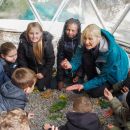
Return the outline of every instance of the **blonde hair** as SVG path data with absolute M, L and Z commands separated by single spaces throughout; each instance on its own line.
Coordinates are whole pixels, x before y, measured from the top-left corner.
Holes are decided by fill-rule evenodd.
M 12 83 L 17 86 L 21 88 L 22 89 L 24 89 L 28 87 L 32 87 L 32 84 L 33 86 L 36 82 L 36 78 L 37 80 L 35 72 L 32 70 L 28 68 L 23 68 L 25 67 L 21 68 L 17 68 L 13 73 L 11 79 L 12 79 Z
M 91 112 L 92 110 L 92 105 L 89 98 L 84 96 L 76 98 L 73 104 L 73 110 L 77 112 L 83 112 L 81 113 L 86 112 Z
M 39 64 L 42 64 L 42 59 L 44 52 L 43 53 L 44 48 L 43 50 L 44 46 L 42 38 L 39 42 L 33 45 L 33 50 L 36 60 Z M 27 38 L 29 41 L 28 33 L 29 35 L 30 30 L 34 27 L 40 28 L 39 29 L 42 33 L 43 31 L 43 30 L 41 26 L 38 22 L 33 22 L 28 24 L 26 32 Z
M 26 112 L 21 109 L 16 109 L 6 112 L 1 113 L 0 118 L 0 130 L 29 130 L 29 123 L 28 118 Z
M 91 34 L 93 36 L 97 37 L 101 37 L 101 28 L 99 27 L 95 24 L 91 24 L 89 25 L 84 29 L 81 37 L 82 37 L 82 42 L 85 38 L 86 39 L 87 36 Z

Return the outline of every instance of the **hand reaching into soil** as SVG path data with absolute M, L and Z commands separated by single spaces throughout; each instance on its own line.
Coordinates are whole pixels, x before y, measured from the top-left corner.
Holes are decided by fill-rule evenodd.
M 34 113 L 30 112 L 28 114 L 27 112 L 28 119 L 30 119 L 34 118 Z
M 44 124 L 44 128 L 43 126 L 44 130 L 50 130 L 48 129 L 54 130 L 58 130 L 58 127 L 53 126 L 55 125 L 51 126 L 50 124 Z
M 110 102 L 113 98 L 113 96 L 111 92 L 106 88 L 104 90 L 104 95 Z

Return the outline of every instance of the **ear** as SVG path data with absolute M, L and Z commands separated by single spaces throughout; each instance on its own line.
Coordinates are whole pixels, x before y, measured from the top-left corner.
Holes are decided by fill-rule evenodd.
M 2 53 L 1 56 L 2 58 L 6 58 L 5 57 Z
M 29 89 L 29 87 L 28 87 L 23 90 L 25 91 L 23 92 L 28 93 Z

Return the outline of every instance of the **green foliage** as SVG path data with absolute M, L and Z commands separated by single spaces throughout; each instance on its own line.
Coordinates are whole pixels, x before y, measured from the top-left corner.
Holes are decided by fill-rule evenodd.
M 57 112 L 65 108 L 67 104 L 67 101 L 65 100 L 61 100 L 59 101 L 58 101 L 53 104 L 51 105 L 53 106 L 51 106 L 49 111 L 52 113 Z
M 54 114 L 50 114 L 48 117 L 49 120 L 54 120 L 52 121 L 61 120 L 63 118 L 63 114 L 61 113 L 52 113 Z
M 108 108 L 110 105 L 110 104 L 107 100 L 100 98 L 99 101 L 99 105 L 100 105 L 102 109 Z

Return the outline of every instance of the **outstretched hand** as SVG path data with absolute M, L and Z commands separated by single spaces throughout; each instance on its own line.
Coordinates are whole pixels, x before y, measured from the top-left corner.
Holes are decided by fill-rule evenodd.
M 76 84 L 74 85 L 69 86 L 65 89 L 68 91 L 76 90 L 81 91 L 83 89 L 83 85 L 81 84 Z
M 70 63 L 67 59 L 64 59 L 61 63 L 62 68 L 67 69 L 71 69 L 72 67 Z
M 30 112 L 26 115 L 28 115 L 28 119 L 30 119 L 34 118 L 34 113 Z
M 54 130 L 58 130 L 58 127 L 53 126 L 55 125 L 51 126 L 51 125 L 46 123 L 45 125 L 44 123 L 44 127 L 43 125 L 44 130 L 50 130 L 48 129 Z
M 110 102 L 113 98 L 113 96 L 111 92 L 106 88 L 104 90 L 104 95 Z
M 125 93 L 129 92 L 129 88 L 125 86 L 121 89 L 122 94 L 123 93 Z

